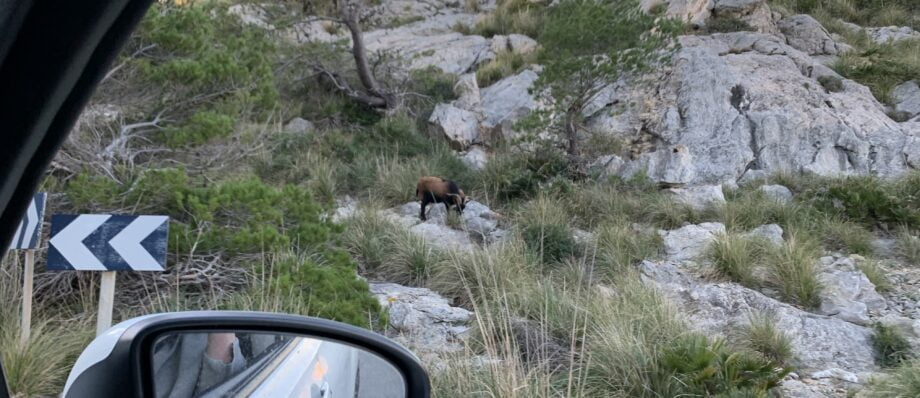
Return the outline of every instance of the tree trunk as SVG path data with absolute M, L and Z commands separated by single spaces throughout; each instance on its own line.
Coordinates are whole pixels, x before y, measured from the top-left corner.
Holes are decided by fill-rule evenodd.
M 356 65 L 357 73 L 362 85 L 370 96 L 377 98 L 382 101 L 374 101 L 368 105 L 375 107 L 380 107 L 390 109 L 395 105 L 395 100 L 392 95 L 381 88 L 372 72 L 367 59 L 365 44 L 363 38 L 363 32 L 358 19 L 358 12 L 350 6 L 345 6 L 341 12 L 343 22 L 350 32 L 353 41 L 352 50 L 353 55 Z

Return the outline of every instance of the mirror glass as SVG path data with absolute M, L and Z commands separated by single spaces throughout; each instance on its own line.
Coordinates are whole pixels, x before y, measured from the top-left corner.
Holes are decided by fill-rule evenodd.
M 149 357 L 153 363 L 153 380 L 156 397 L 182 398 L 199 397 L 297 397 L 320 398 L 387 397 L 402 398 L 406 396 L 404 379 L 400 371 L 384 359 L 373 353 L 339 342 L 303 336 L 257 332 L 242 332 L 184 331 L 168 333 L 157 337 Z

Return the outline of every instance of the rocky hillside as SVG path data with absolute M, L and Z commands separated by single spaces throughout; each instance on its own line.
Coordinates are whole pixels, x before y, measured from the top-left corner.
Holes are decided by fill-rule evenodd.
M 107 77 L 46 177 L 50 211 L 164 214 L 171 216 L 169 267 L 167 273 L 119 276 L 117 319 L 149 312 L 198 308 L 228 308 L 292 312 L 334 319 L 377 330 L 414 349 L 429 367 L 436 396 L 666 396 L 903 397 L 920 395 L 920 171 L 920 9 L 911 1 L 652 0 L 617 2 L 585 0 L 379 0 L 339 10 L 334 2 L 157 2 Z M 36 285 L 37 349 L 18 351 L 15 311 L 4 311 L 0 347 L 5 364 L 19 363 L 25 371 L 10 379 L 21 394 L 55 394 L 64 373 L 39 369 L 65 369 L 88 338 L 94 316 L 94 275 L 38 272 Z M 438 175 L 456 181 L 472 200 L 460 216 L 434 205 L 423 223 L 413 188 L 422 175 Z M 6 262 L 0 293 L 9 303 L 19 300 L 17 268 Z

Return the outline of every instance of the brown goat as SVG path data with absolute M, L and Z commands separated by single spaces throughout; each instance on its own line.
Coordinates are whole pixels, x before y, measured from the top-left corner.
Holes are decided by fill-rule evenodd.
M 452 204 L 455 207 L 460 215 L 469 201 L 469 200 L 455 182 L 438 177 L 428 176 L 420 178 L 417 184 L 416 195 L 421 204 L 420 217 L 422 221 L 426 221 L 426 207 L 432 203 L 443 203 L 449 213 Z

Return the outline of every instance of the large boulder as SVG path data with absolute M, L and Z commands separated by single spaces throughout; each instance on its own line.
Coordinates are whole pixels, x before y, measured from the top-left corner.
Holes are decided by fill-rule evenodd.
M 836 317 L 846 321 L 862 325 L 870 324 L 869 311 L 877 312 L 886 308 L 886 300 L 876 292 L 875 287 L 861 271 L 856 266 L 853 258 L 844 257 L 824 266 L 818 277 L 823 287 L 820 294 L 821 302 L 818 313 Z
M 725 197 L 721 185 L 700 185 L 691 187 L 679 188 L 671 188 L 666 191 L 678 203 L 685 204 L 696 210 L 704 210 L 713 206 L 717 206 L 725 203 Z
M 501 35 L 497 35 L 492 38 L 491 46 L 491 50 L 497 54 L 505 52 L 509 53 L 525 55 L 534 52 L 538 47 L 538 43 L 533 39 L 527 36 L 519 34 L 511 34 L 507 36 Z
M 865 31 L 873 41 L 882 44 L 892 43 L 904 40 L 920 39 L 920 32 L 918 32 L 909 27 L 887 26 L 889 27 L 873 27 L 865 28 Z
M 307 134 L 312 133 L 315 129 L 315 125 L 311 122 L 305 119 L 299 117 L 295 117 L 284 126 L 284 131 L 289 133 L 302 134 Z
M 529 91 L 538 77 L 537 73 L 531 69 L 527 69 L 517 74 L 502 79 L 486 88 L 481 89 L 481 104 L 484 112 L 483 126 L 487 137 L 483 137 L 487 142 L 492 143 L 513 138 L 515 134 L 513 128 L 514 123 L 538 108 L 539 102 Z
M 488 153 L 480 146 L 476 145 L 471 147 L 461 154 L 460 158 L 466 165 L 475 170 L 483 170 L 488 162 Z
M 773 316 L 778 330 L 784 331 L 790 337 L 794 355 L 793 365 L 801 372 L 819 372 L 836 368 L 857 376 L 859 382 L 866 382 L 864 375 L 877 370 L 871 340 L 872 331 L 868 328 L 835 318 L 809 313 L 766 296 L 761 293 L 730 282 L 712 283 L 683 271 L 674 262 L 654 262 L 646 261 L 639 265 L 644 281 L 657 287 L 679 305 L 693 328 L 713 336 L 723 336 L 747 322 L 750 315 L 756 313 L 767 313 Z
M 782 185 L 768 185 L 763 185 L 758 188 L 767 197 L 779 202 L 784 203 L 788 203 L 792 201 L 793 195 L 791 191 L 786 187 Z
M 850 46 L 844 43 L 840 43 L 833 39 L 828 32 L 819 22 L 809 15 L 802 14 L 788 17 L 779 21 L 777 25 L 781 32 L 785 35 L 787 43 L 792 47 L 810 55 L 838 55 L 844 52 L 851 50 Z
M 679 37 L 681 47 L 673 58 L 671 69 L 662 68 L 656 87 L 633 91 L 636 95 L 622 100 L 645 104 L 639 115 L 643 128 L 628 141 L 644 143 L 619 170 L 624 177 L 644 170 L 653 180 L 670 183 L 703 184 L 731 183 L 748 173 L 804 172 L 827 176 L 858 175 L 898 176 L 913 167 L 910 159 L 920 133 L 920 123 L 915 127 L 893 121 L 868 88 L 840 77 L 808 55 L 787 45 L 783 39 L 770 35 L 748 32 Z M 843 91 L 829 92 L 817 80 L 823 76 L 841 80 Z
M 669 260 L 676 261 L 694 260 L 703 255 L 708 248 L 711 242 L 715 240 L 718 235 L 724 234 L 726 230 L 724 225 L 720 223 L 703 223 L 696 225 L 688 225 L 675 230 L 665 231 L 658 231 L 663 241 L 665 254 Z
M 891 94 L 892 99 L 894 103 L 894 109 L 896 112 L 903 113 L 908 118 L 912 118 L 920 114 L 920 86 L 917 81 L 908 81 L 894 88 Z
M 769 7 L 766 0 L 641 0 L 641 8 L 647 12 L 663 8 L 666 15 L 682 19 L 695 27 L 704 27 L 712 17 L 734 18 L 744 21 L 760 32 L 771 33 L 776 33 L 775 21 L 776 17 Z
M 375 295 L 382 308 L 386 309 L 388 314 L 388 335 L 420 354 L 436 354 L 460 350 L 463 346 L 462 342 L 468 331 L 471 312 L 462 308 L 451 306 L 447 299 L 428 289 L 408 287 L 392 283 L 369 283 L 371 293 Z
M 450 104 L 441 103 L 436 105 L 428 121 L 432 127 L 432 131 L 437 135 L 447 139 L 451 146 L 457 149 L 464 149 L 475 143 L 480 142 L 479 117 L 477 114 Z

